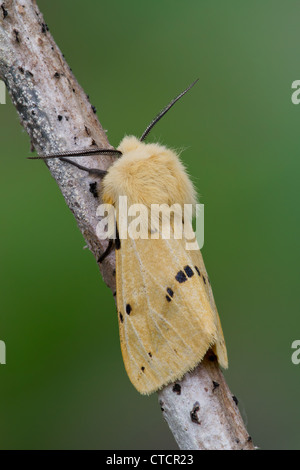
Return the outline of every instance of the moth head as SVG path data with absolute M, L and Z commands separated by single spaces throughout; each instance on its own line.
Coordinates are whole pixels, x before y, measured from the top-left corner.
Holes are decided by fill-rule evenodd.
M 117 207 L 120 196 L 127 196 L 129 205 L 136 204 L 143 204 L 149 207 L 153 204 L 179 204 L 182 206 L 185 204 L 195 204 L 196 200 L 196 194 L 193 185 L 188 176 L 185 169 L 176 152 L 162 145 L 155 143 L 145 143 L 133 136 L 125 136 L 117 149 L 122 152 L 122 157 L 115 162 L 109 169 L 107 174 L 102 181 L 101 190 L 104 202 L 111 203 Z

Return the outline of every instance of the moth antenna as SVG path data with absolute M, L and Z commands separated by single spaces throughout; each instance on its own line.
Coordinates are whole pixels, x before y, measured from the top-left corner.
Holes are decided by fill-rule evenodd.
M 112 155 L 121 156 L 122 152 L 118 150 L 114 149 L 106 149 L 92 148 L 94 149 L 90 149 L 78 150 L 62 152 L 54 154 L 47 154 L 43 156 L 27 157 L 29 159 L 37 159 L 42 160 L 59 158 L 64 157 L 82 157 L 91 156 L 99 154 L 106 155 Z
M 192 88 L 196 83 L 199 79 L 196 79 L 193 83 L 176 97 L 164 108 L 160 112 L 148 126 L 142 135 L 140 139 L 141 142 L 145 140 L 149 133 L 155 125 L 170 109 L 174 104 Z

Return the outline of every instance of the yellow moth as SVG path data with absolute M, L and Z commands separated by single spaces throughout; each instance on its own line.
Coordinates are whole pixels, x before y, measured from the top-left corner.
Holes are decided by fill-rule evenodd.
M 116 226 L 117 239 L 110 239 L 108 247 L 98 261 L 102 262 L 114 246 L 116 255 L 116 278 L 117 304 L 121 349 L 126 370 L 131 382 L 141 394 L 151 394 L 166 385 L 182 378 L 186 372 L 195 368 L 210 348 L 216 355 L 219 363 L 224 369 L 228 367 L 227 354 L 221 324 L 200 250 L 187 250 L 185 235 L 180 239 L 174 238 L 174 220 L 170 238 L 119 238 Z M 171 107 L 193 86 L 195 82 L 170 102 L 149 125 L 140 139 L 126 136 L 121 142 L 117 150 L 109 149 L 91 149 L 32 158 L 59 158 L 99 178 L 100 192 L 104 203 L 111 204 L 115 209 L 117 222 L 120 196 L 127 197 L 128 205 L 142 204 L 148 208 L 154 204 L 178 205 L 183 209 L 185 204 L 196 204 L 196 192 L 177 153 L 159 144 L 145 144 L 144 140 L 152 128 Z M 120 158 L 106 171 L 84 167 L 65 157 L 74 157 L 92 155 L 97 153 L 116 153 Z

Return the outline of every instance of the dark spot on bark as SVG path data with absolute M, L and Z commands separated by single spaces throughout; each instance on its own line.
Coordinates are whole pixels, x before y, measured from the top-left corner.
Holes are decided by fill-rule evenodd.
M 181 385 L 177 383 L 175 383 L 172 389 L 172 391 L 178 395 L 182 394 L 181 393 Z
M 247 442 L 252 442 L 252 437 L 250 436 L 248 436 Z
M 15 29 L 13 31 L 15 35 L 15 39 L 17 43 L 20 43 L 20 38 L 19 31 Z
M 72 89 L 73 93 L 77 93 L 76 92 L 74 88 Z
M 6 9 L 5 10 L 4 2 L 1 6 L 3 17 L 4 20 L 8 15 L 8 13 Z
M 93 138 L 92 141 L 91 145 L 93 146 L 97 146 L 97 144 Z
M 236 443 L 240 443 L 240 440 L 238 439 L 236 439 Z
M 23 75 L 24 73 L 24 71 L 23 67 L 18 67 L 18 69 Z
M 86 126 L 85 125 L 85 130 L 87 135 L 89 136 L 90 135 L 90 131 L 88 127 Z M 74 89 L 73 90 L 74 92 Z
M 195 268 L 199 276 L 201 276 L 201 274 L 199 269 L 196 265 Z
M 97 112 L 96 107 L 92 105 L 91 106 L 91 107 L 95 115 Z
M 113 272 L 113 276 L 117 275 L 116 274 L 116 270 L 114 268 Z
M 129 316 L 132 310 L 132 308 L 130 304 L 127 304 L 126 307 L 126 312 Z
M 143 365 L 141 368 L 142 372 L 146 371 L 145 370 L 145 367 Z
M 51 50 L 54 50 L 54 48 L 55 47 L 51 46 Z
M 62 115 L 58 115 L 57 117 L 60 122 L 63 118 L 63 116 Z
M 198 416 L 198 412 L 200 411 L 200 406 L 199 402 L 195 402 L 193 406 L 193 408 L 191 412 L 190 411 L 190 415 L 192 422 L 193 422 L 200 425 L 201 423 L 201 422 Z
M 164 411 L 163 404 L 164 406 L 164 402 L 161 400 L 160 399 L 159 403 L 162 413 Z
M 213 393 L 220 385 L 218 382 L 214 381 L 213 382 Z
M 49 29 L 47 25 L 48 24 L 42 23 L 41 28 L 41 32 L 44 34 L 46 34 L 47 31 L 49 31 Z
M 54 78 L 59 79 L 60 77 L 60 73 L 59 72 L 55 72 L 54 77 Z
M 239 401 L 238 400 L 236 396 L 232 396 L 232 398 L 235 404 L 238 406 Z
M 182 271 L 180 271 L 176 274 L 175 279 L 180 283 L 186 282 L 187 278 L 184 272 Z
M 152 357 L 152 353 L 150 352 L 148 353 L 149 357 L 153 358 Z
M 206 284 L 206 280 L 204 275 L 202 275 L 202 276 L 204 283 L 205 284 Z
M 124 319 L 123 320 L 123 316 L 121 312 L 119 312 L 120 321 L 123 323 Z
M 28 70 L 26 70 L 25 75 L 32 78 L 33 77 L 33 73 Z
M 194 275 L 194 273 L 190 266 L 188 266 L 188 265 L 184 267 L 184 270 L 187 276 L 190 278 Z
M 97 182 L 94 182 L 89 184 L 89 190 L 95 198 L 99 198 L 98 197 Z
M 35 111 L 31 111 L 31 114 L 34 115 L 36 114 Z

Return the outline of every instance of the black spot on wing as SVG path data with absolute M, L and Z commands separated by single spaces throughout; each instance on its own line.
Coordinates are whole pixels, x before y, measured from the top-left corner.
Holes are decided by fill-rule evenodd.
M 175 278 L 179 283 L 182 283 L 186 281 L 187 279 L 187 278 L 184 272 L 180 270 L 176 275 Z
M 202 276 L 204 283 L 205 285 L 206 283 L 206 279 L 204 275 L 202 275 Z
M 132 310 L 132 308 L 130 304 L 127 304 L 126 307 L 126 312 L 129 316 Z
M 119 236 L 118 228 L 116 226 L 116 233 L 115 246 L 116 250 L 119 250 L 121 248 L 121 244 Z
M 210 353 L 208 357 L 209 361 L 213 362 L 217 360 L 217 357 L 211 350 Z
M 141 368 L 142 372 L 146 371 L 145 370 L 145 367 L 143 365 Z
M 171 297 L 173 297 L 174 293 L 172 289 L 168 287 L 167 290 L 168 295 Z
M 201 276 L 201 274 L 199 269 L 196 265 L 195 268 L 199 276 Z
M 124 320 L 123 317 L 123 316 L 121 312 L 119 312 L 119 317 L 122 324 Z
M 194 275 L 194 273 L 190 266 L 188 265 L 184 267 L 184 270 L 187 276 L 190 278 Z
M 173 290 L 172 289 L 168 287 L 166 290 L 167 290 L 168 295 L 166 295 L 166 298 L 168 302 L 171 302 L 172 298 L 174 294 Z

